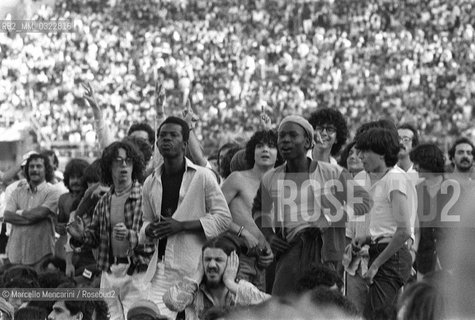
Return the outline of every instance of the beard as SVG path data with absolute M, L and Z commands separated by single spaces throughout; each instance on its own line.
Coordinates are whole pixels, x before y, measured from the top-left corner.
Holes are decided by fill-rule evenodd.
M 462 172 L 467 172 L 471 170 L 473 163 L 468 160 L 463 159 L 457 164 L 456 165 L 457 169 Z
M 205 282 L 207 287 L 211 289 L 215 289 L 220 287 L 223 284 L 222 279 L 209 279 L 207 277 Z

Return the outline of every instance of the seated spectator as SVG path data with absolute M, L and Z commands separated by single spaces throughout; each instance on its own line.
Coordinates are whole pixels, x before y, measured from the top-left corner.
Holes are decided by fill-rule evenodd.
M 186 319 L 193 319 L 202 318 L 203 314 L 211 307 L 224 307 L 257 304 L 271 298 L 268 294 L 260 291 L 250 283 L 244 280 L 236 281 L 236 276 L 238 271 L 239 261 L 238 256 L 240 252 L 239 245 L 231 237 L 225 236 L 220 236 L 205 243 L 202 250 L 202 259 L 194 275 L 190 278 L 185 278 L 170 288 L 165 294 L 163 299 L 167 307 L 174 311 L 180 312 L 185 310 Z

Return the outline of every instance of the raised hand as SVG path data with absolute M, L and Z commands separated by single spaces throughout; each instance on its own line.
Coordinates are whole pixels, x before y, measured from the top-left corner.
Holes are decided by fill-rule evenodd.
M 164 117 L 165 113 L 164 111 L 164 107 L 166 99 L 166 94 L 165 90 L 162 85 L 157 82 L 155 86 L 155 105 L 157 117 L 160 118 Z
M 261 110 L 260 119 L 261 123 L 265 130 L 269 130 L 271 127 L 271 119 L 267 114 L 265 110 L 265 106 L 263 105 L 261 106 Z
M 185 108 L 182 112 L 183 119 L 186 121 L 190 128 L 194 128 L 196 123 L 199 119 L 198 115 L 195 114 L 192 108 L 190 98 L 188 98 L 187 101 Z
M 94 90 L 93 89 L 89 82 L 84 82 L 86 83 L 82 83 L 82 87 L 86 90 L 83 96 L 87 103 L 92 109 L 94 116 L 96 119 L 100 119 L 102 116 L 102 111 L 100 107 L 99 107 L 95 98 Z

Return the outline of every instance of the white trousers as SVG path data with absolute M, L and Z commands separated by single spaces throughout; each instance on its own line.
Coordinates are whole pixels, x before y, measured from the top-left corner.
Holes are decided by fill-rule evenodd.
M 123 320 L 127 319 L 127 313 L 134 302 L 146 298 L 146 296 L 142 279 L 145 273 L 135 273 L 131 276 L 127 275 L 127 271 L 129 267 L 129 264 L 112 264 L 110 268 L 111 272 L 110 273 L 103 271 L 102 274 L 100 288 L 103 289 L 114 289 L 116 292 L 114 299 L 107 299 L 105 300 L 109 308 L 110 320 Z
M 147 284 L 146 289 L 147 295 L 146 299 L 153 301 L 158 307 L 162 316 L 166 316 L 170 319 L 175 319 L 177 315 L 177 312 L 172 311 L 166 307 L 163 301 L 163 296 L 168 290 L 176 281 L 181 280 L 180 276 L 177 271 L 171 270 L 166 270 L 166 276 L 163 262 L 158 262 L 156 271 L 150 283 Z

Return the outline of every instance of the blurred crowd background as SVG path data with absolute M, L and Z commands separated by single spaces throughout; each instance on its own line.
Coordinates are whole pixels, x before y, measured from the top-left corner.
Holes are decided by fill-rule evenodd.
M 392 118 L 396 123 L 412 122 L 426 139 L 436 141 L 444 148 L 460 135 L 475 136 L 472 122 L 475 97 L 475 77 L 474 4 L 472 0 L 414 0 L 388 1 L 368 0 L 296 1 L 272 0 L 186 0 L 176 1 L 136 0 L 99 1 L 83 0 L 57 0 L 53 7 L 44 6 L 33 14 L 39 19 L 73 19 L 75 28 L 72 33 L 0 33 L 0 126 L 8 127 L 19 121 L 30 121 L 44 146 L 61 143 L 86 145 L 85 152 L 97 153 L 92 111 L 84 103 L 81 82 L 89 81 L 96 92 L 97 99 L 114 134 L 119 138 L 124 136 L 128 127 L 134 122 L 154 119 L 153 96 L 155 82 L 162 83 L 167 92 L 166 113 L 170 115 L 180 111 L 188 94 L 200 119 L 197 131 L 207 155 L 211 155 L 220 145 L 233 140 L 243 140 L 257 129 L 261 108 L 265 108 L 275 124 L 287 114 L 296 113 L 306 115 L 320 107 L 337 107 L 347 118 L 351 133 L 362 123 L 381 118 Z

